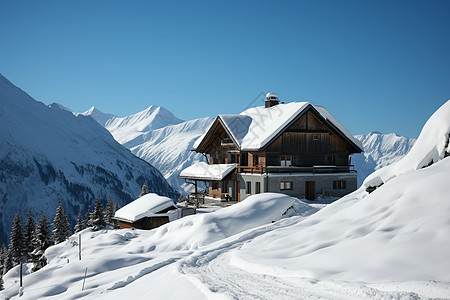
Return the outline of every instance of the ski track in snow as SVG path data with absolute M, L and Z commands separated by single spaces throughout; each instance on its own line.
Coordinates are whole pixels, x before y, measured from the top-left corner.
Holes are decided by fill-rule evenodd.
M 323 281 L 312 278 L 300 277 L 277 277 L 265 274 L 252 273 L 235 266 L 233 262 L 233 253 L 240 250 L 244 244 L 248 243 L 257 236 L 271 231 L 278 228 L 291 226 L 299 222 L 299 218 L 290 218 L 257 229 L 225 243 L 206 250 L 198 250 L 188 257 L 179 261 L 178 271 L 182 274 L 186 275 L 201 289 L 207 291 L 207 298 L 252 299 L 431 299 L 412 292 L 406 292 L 395 290 L 385 291 L 359 283 L 338 281 Z M 401 289 L 401 284 L 396 289 Z M 304 220 L 307 217 L 299 217 Z
M 179 260 L 179 258 L 172 258 L 162 262 L 146 267 L 142 269 L 134 276 L 129 275 L 126 280 L 123 280 L 115 282 L 112 286 L 106 289 L 107 290 L 114 290 L 118 288 L 122 288 L 138 279 L 155 271 L 159 269 L 169 265 Z

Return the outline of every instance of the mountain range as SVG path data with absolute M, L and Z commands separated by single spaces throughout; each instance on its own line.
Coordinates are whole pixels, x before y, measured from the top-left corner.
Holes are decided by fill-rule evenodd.
M 394 133 L 384 134 L 375 131 L 365 135 L 355 135 L 355 137 L 362 142 L 364 152 L 362 153 L 352 155 L 352 163 L 355 167 L 358 173 L 358 188 L 362 184 L 365 178 L 374 171 L 389 165 L 399 160 L 408 153 L 415 143 L 416 139 L 400 136 Z
M 153 105 L 144 110 L 129 116 L 121 118 L 113 115 L 104 113 L 94 107 L 81 114 L 82 115 L 91 117 L 110 131 L 114 138 L 121 144 L 129 149 L 137 156 L 145 160 L 158 169 L 172 186 L 172 187 L 185 195 L 193 190 L 193 186 L 178 178 L 180 171 L 198 161 L 204 161 L 204 157 L 200 154 L 192 151 L 194 142 L 203 134 L 213 121 L 213 118 L 208 117 L 187 121 L 183 121 L 177 118 L 170 112 L 164 108 Z
M 0 244 L 6 241 L 15 213 L 19 212 L 24 216 L 30 208 L 38 218 L 44 212 L 50 219 L 54 216 L 58 203 L 61 199 L 73 224 L 79 211 L 83 213 L 92 208 L 97 194 L 105 201 L 109 198 L 123 205 L 137 198 L 145 182 L 151 191 L 177 200 L 179 194 L 170 186 L 159 171 L 147 162 L 137 157 L 115 140 L 110 133 L 91 118 L 81 115 L 76 116 L 61 105 L 56 104 L 46 105 L 37 101 L 0 75 L 0 225 Z

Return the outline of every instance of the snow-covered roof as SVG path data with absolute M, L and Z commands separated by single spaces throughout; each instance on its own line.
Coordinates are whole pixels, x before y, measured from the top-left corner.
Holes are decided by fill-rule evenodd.
M 203 162 L 199 162 L 185 169 L 180 173 L 179 178 L 185 178 L 203 180 L 221 180 L 236 168 L 237 164 L 233 163 L 234 164 L 218 164 L 210 165 Z
M 264 147 L 286 127 L 293 120 L 310 106 L 317 110 L 322 117 L 336 128 L 351 142 L 362 150 L 361 142 L 353 137 L 345 128 L 342 124 L 335 119 L 324 107 L 314 105 L 308 102 L 291 102 L 293 103 L 280 104 L 267 108 L 260 106 L 248 109 L 237 115 L 219 115 L 218 117 L 222 122 L 241 151 L 256 151 Z M 198 148 L 200 144 L 213 125 L 207 131 L 207 132 L 194 143 L 194 149 Z
M 136 221 L 145 217 L 149 217 L 157 215 L 157 213 L 163 210 L 173 207 L 175 210 L 177 207 L 171 199 L 167 197 L 158 195 L 154 193 L 149 193 L 137 199 L 116 211 L 115 218 L 132 222 Z

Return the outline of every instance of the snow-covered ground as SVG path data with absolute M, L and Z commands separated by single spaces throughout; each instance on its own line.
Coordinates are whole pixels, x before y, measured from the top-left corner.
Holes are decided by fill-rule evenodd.
M 106 230 L 93 232 L 89 229 L 82 231 L 82 260 L 78 261 L 78 236 L 73 236 L 66 242 L 49 248 L 46 252 L 49 264 L 38 272 L 25 275 L 22 299 L 40 299 L 44 298 L 75 299 L 85 296 L 95 298 L 103 294 L 110 299 L 115 297 L 115 292 L 127 288 L 130 284 L 141 280 L 161 269 L 177 265 L 182 259 L 188 259 L 193 254 L 216 242 L 228 244 L 233 243 L 243 234 L 256 228 L 258 232 L 265 232 L 278 224 L 278 220 L 282 219 L 286 222 L 291 214 L 307 216 L 315 212 L 319 209 L 288 196 L 279 194 L 265 194 L 248 198 L 245 202 L 213 212 L 190 216 L 171 222 L 151 231 L 135 230 Z M 18 297 L 18 266 L 5 275 L 5 291 L 0 293 L 0 298 Z M 81 292 L 84 273 L 87 267 L 87 275 L 85 289 Z M 174 280 L 168 275 L 167 280 Z
M 126 298 L 143 299 L 150 296 L 155 299 L 395 299 L 418 299 L 431 297 L 450 298 L 449 223 L 450 204 L 442 193 L 450 181 L 445 175 L 450 168 L 450 159 L 445 159 L 430 167 L 393 180 L 368 196 L 362 191 L 328 205 L 303 201 L 279 194 L 262 194 L 251 197 L 236 205 L 213 212 L 186 217 L 151 231 L 131 230 L 106 230 L 94 232 L 88 229 L 82 232 L 82 261 L 78 260 L 77 236 L 73 236 L 66 242 L 49 248 L 46 253 L 50 264 L 38 272 L 25 275 L 21 299 L 117 299 Z M 432 188 L 438 190 L 431 203 L 423 201 L 424 193 L 417 194 L 419 187 L 399 197 L 400 191 L 410 186 L 409 181 L 421 181 L 426 176 Z M 5 276 L 5 289 L 0 297 L 18 299 L 18 268 L 16 267 Z M 82 291 L 85 271 L 87 275 Z

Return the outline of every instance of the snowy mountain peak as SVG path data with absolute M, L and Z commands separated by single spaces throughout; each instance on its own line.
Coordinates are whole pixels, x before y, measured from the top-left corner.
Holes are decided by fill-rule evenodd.
M 135 114 L 124 117 L 119 117 L 111 115 L 109 117 L 94 107 L 83 113 L 83 115 L 89 115 L 108 130 L 119 143 L 131 150 L 134 154 L 150 163 L 158 169 L 172 186 L 183 193 L 190 191 L 192 186 L 185 183 L 183 179 L 178 178 L 179 172 L 186 167 L 196 162 L 205 160 L 202 155 L 191 151 L 193 144 L 198 137 L 202 135 L 214 120 L 208 117 L 194 120 L 184 121 L 174 116 L 170 111 L 163 107 L 154 105 L 150 105 L 149 107 Z
M 96 106 L 92 106 L 90 109 L 83 113 L 82 114 L 86 115 L 90 115 L 95 112 L 104 114 L 101 111 L 96 108 L 94 107 Z
M 143 133 L 170 125 L 182 123 L 184 121 L 177 118 L 169 111 L 162 107 L 151 105 L 147 109 L 132 115 L 122 118 L 116 117 L 112 118 L 105 122 L 104 127 L 110 131 L 113 134 L 114 138 L 122 144 L 125 144 L 131 141 Z
M 94 106 L 93 105 L 90 109 L 82 113 L 81 114 L 81 115 L 88 116 L 92 117 L 93 119 L 103 126 L 105 126 L 106 122 L 110 120 L 111 119 L 116 117 L 115 115 L 111 114 L 104 113 L 98 109 Z

